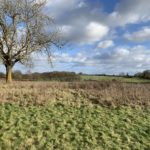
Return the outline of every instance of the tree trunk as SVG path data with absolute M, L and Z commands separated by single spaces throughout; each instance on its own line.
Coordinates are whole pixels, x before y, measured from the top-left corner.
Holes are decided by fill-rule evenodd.
M 6 83 L 11 83 L 12 81 L 12 66 L 8 66 L 10 65 L 6 66 Z

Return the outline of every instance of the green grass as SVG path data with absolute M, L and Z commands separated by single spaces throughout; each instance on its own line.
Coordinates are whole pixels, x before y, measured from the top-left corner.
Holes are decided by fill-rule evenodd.
M 150 80 L 146 79 L 134 78 L 136 77 L 130 78 L 122 77 L 108 76 L 98 76 L 90 75 L 92 76 L 88 75 L 81 75 L 81 79 L 84 80 L 90 80 L 105 81 L 110 81 L 114 80 L 122 82 L 126 82 L 137 83 L 150 83 Z
M 66 150 L 76 150 L 74 149 L 83 150 L 112 150 L 110 149 L 119 150 L 131 150 L 150 150 L 150 110 L 145 108 L 144 110 L 140 108 L 121 107 L 117 108 L 109 108 L 97 106 L 88 106 L 74 107 L 58 103 L 53 105 L 45 106 L 41 106 L 21 107 L 16 105 L 6 104 L 0 104 L 0 149 L 5 150 L 13 150 L 22 149 L 37 150 L 49 150 L 53 149 Z

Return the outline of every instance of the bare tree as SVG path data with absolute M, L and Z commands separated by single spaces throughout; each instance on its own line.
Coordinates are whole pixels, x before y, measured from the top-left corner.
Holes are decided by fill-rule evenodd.
M 37 52 L 45 52 L 48 56 L 48 58 L 51 57 L 51 53 L 50 49 L 51 45 L 58 45 L 59 43 L 58 37 L 59 33 L 55 26 L 53 22 L 53 19 L 47 16 L 43 11 L 43 9 L 46 3 L 46 1 L 41 0 L 0 0 L 0 56 L 3 64 L 5 65 L 6 69 L 6 81 L 11 83 L 12 79 L 12 69 L 15 64 L 19 62 L 24 64 L 30 60 L 31 58 L 31 54 Z

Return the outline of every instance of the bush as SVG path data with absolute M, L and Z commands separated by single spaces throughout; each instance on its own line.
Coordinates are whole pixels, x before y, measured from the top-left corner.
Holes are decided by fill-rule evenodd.
M 5 74 L 2 72 L 0 72 L 0 78 L 5 78 Z
M 141 73 L 139 73 L 135 74 L 135 77 L 137 77 L 145 79 L 150 79 L 150 70 L 146 70 Z

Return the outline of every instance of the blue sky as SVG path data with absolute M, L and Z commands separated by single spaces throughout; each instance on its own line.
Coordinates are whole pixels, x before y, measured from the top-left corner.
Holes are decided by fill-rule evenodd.
M 46 56 L 42 55 L 34 56 L 34 68 L 30 69 L 18 64 L 15 66 L 14 70 L 21 70 L 24 72 L 30 70 L 33 72 L 58 71 L 69 71 L 89 73 L 97 73 L 118 74 L 123 72 L 133 74 L 150 68 L 150 6 L 149 4 L 150 0 L 54 0 L 49 0 L 44 10 L 49 16 L 54 18 L 57 25 L 61 30 L 63 39 L 69 42 L 60 50 L 53 48 L 53 67 L 47 63 Z M 0 67 L 2 71 L 4 70 L 3 66 Z

